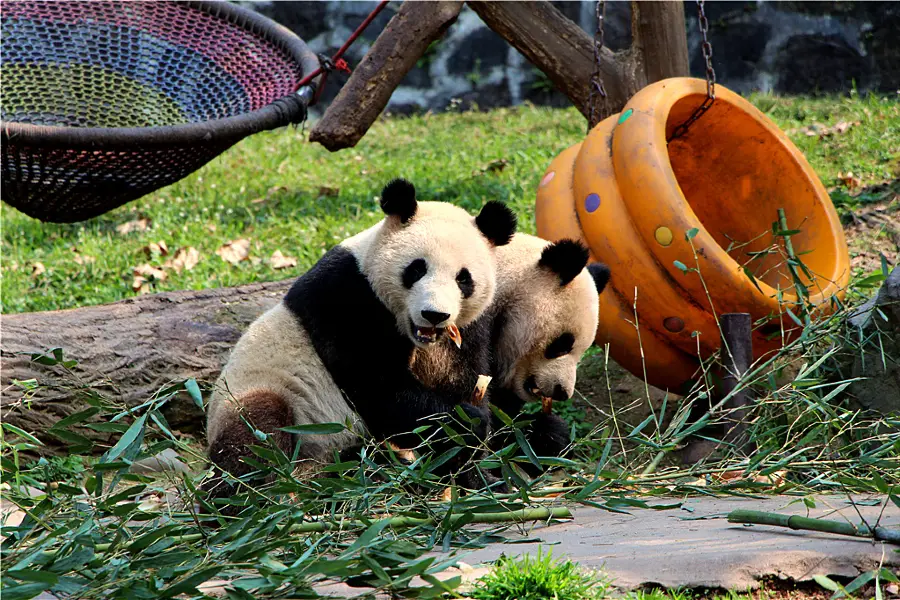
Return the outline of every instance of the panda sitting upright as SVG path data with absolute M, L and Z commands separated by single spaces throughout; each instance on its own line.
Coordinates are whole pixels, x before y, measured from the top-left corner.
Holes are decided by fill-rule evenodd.
M 502 204 L 489 201 L 475 219 L 461 208 L 442 202 L 418 202 L 412 183 L 395 179 L 382 190 L 381 206 L 386 218 L 330 250 L 305 274 L 298 279 L 282 301 L 253 322 L 235 346 L 219 378 L 209 404 L 207 430 L 210 457 L 217 468 L 239 476 L 253 470 L 241 460 L 250 454 L 248 447 L 260 443 L 248 425 L 270 437 L 290 457 L 295 439 L 280 428 L 304 424 L 353 421 L 357 431 L 330 435 L 304 435 L 298 453 L 301 460 L 326 461 L 336 452 L 356 444 L 363 431 L 381 440 L 392 438 L 402 447 L 414 447 L 418 438 L 409 433 L 423 424 L 421 419 L 453 411 L 457 404 L 474 420 L 473 433 L 484 440 L 490 421 L 489 409 L 465 403 L 472 395 L 478 376 L 489 372 L 490 326 L 479 319 L 490 305 L 496 288 L 494 249 L 508 243 L 516 229 L 515 215 Z M 460 348 L 447 339 L 461 329 Z
M 574 392 L 577 365 L 582 355 L 594 341 L 598 325 L 599 296 L 608 282 L 610 275 L 608 267 L 601 263 L 587 264 L 590 251 L 579 242 L 565 239 L 554 243 L 518 232 L 510 243 L 497 251 L 497 291 L 492 312 L 493 325 L 491 402 L 514 419 L 519 414 L 525 402 L 545 399 L 560 401 L 570 398 Z M 562 418 L 548 411 L 528 416 L 535 418 L 524 432 L 537 456 L 558 456 L 570 443 L 569 428 Z M 499 436 L 500 447 L 513 441 L 507 436 Z M 495 418 L 492 428 L 499 430 L 503 425 Z

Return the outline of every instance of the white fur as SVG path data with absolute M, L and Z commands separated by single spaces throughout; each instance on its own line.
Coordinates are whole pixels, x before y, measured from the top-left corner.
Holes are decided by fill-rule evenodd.
M 297 319 L 283 303 L 279 303 L 253 322 L 234 347 L 227 363 L 220 374 L 209 403 L 207 436 L 209 440 L 217 439 L 226 414 L 239 412 L 241 405 L 240 399 L 252 390 L 262 388 L 270 390 L 289 400 L 296 425 L 334 422 L 339 423 L 352 422 L 359 434 L 363 432 L 362 423 L 350 407 L 318 356 L 305 330 L 299 326 Z M 329 456 L 333 449 L 339 450 L 350 445 L 357 436 L 348 431 L 333 435 L 316 435 L 304 436 L 304 442 L 318 446 Z
M 477 230 L 473 217 L 461 208 L 442 202 L 419 202 L 416 214 L 409 223 L 403 224 L 396 218 L 388 218 L 372 228 L 347 240 L 341 244 L 353 252 L 378 297 L 396 317 L 399 331 L 415 341 L 409 323 L 410 319 L 418 327 L 432 327 L 420 314 L 424 309 L 451 315 L 440 327 L 451 325 L 463 328 L 479 317 L 493 300 L 496 284 L 494 248 Z M 402 285 L 402 273 L 406 266 L 419 257 L 426 260 L 428 273 L 409 290 Z M 456 274 L 464 267 L 469 270 L 475 283 L 474 295 L 464 300 L 456 281 Z
M 416 215 L 404 225 L 395 217 L 390 217 L 341 243 L 352 252 L 378 297 L 396 317 L 398 330 L 415 341 L 409 323 L 411 318 L 417 326 L 429 326 L 419 312 L 427 309 L 452 315 L 442 326 L 454 324 L 461 328 L 478 318 L 492 302 L 496 285 L 493 247 L 477 228 L 473 217 L 461 208 L 438 202 L 419 202 Z M 292 408 L 294 424 L 352 421 L 358 434 L 364 432 L 363 426 L 326 369 L 300 322 L 282 302 L 255 320 L 237 343 L 217 382 L 209 404 L 207 434 L 210 443 L 217 438 L 227 415 L 240 410 L 242 398 L 251 390 L 267 389 L 286 399 Z M 327 459 L 331 452 L 351 445 L 357 436 L 351 431 L 336 435 L 304 436 L 304 441 L 319 453 L 313 459 Z M 408 290 L 402 285 L 402 272 L 416 258 L 425 258 L 429 273 Z M 475 293 L 468 299 L 464 299 L 454 278 L 462 267 L 468 268 L 475 282 Z
M 599 299 L 595 283 L 586 268 L 566 286 L 559 286 L 559 277 L 538 265 L 543 249 L 551 243 L 528 234 L 517 233 L 508 245 L 497 248 L 496 254 L 498 283 L 495 305 L 505 310 L 507 317 L 495 353 L 497 383 L 502 387 L 513 390 L 523 401 L 536 400 L 523 388 L 528 375 L 533 375 L 544 395 L 550 396 L 558 383 L 570 397 L 574 393 L 577 365 L 582 355 L 594 341 L 598 325 Z M 548 360 L 544 354 L 547 347 L 555 338 L 566 331 L 576 336 L 573 350 L 568 355 Z

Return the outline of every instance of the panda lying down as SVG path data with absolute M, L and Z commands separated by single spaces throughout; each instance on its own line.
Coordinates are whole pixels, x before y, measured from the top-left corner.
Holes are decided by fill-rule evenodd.
M 567 398 L 574 389 L 576 361 L 593 340 L 597 326 L 597 295 L 609 277 L 605 266 L 585 268 L 588 251 L 574 242 L 551 243 L 517 233 L 515 215 L 501 203 L 488 202 L 476 218 L 449 203 L 417 201 L 412 183 L 395 179 L 382 190 L 383 221 L 334 247 L 296 281 L 283 300 L 252 323 L 234 348 L 209 401 L 207 428 L 210 458 L 217 469 L 239 476 L 255 470 L 242 460 L 258 442 L 253 429 L 266 433 L 289 457 L 295 452 L 295 439 L 281 428 L 309 423 L 350 422 L 355 430 L 331 435 L 304 435 L 297 459 L 315 462 L 329 461 L 336 452 L 358 444 L 362 434 L 406 448 L 416 447 L 423 436 L 431 436 L 431 447 L 438 452 L 453 445 L 435 422 L 431 432 L 420 430 L 429 417 L 449 418 L 459 405 L 470 418 L 467 445 L 475 447 L 488 436 L 492 415 L 486 404 L 471 402 L 480 374 L 493 375 L 490 400 L 514 415 L 525 401 L 537 397 Z M 560 418 L 548 413 L 531 426 L 536 452 L 560 453 L 568 443 L 568 431 Z M 228 494 L 218 471 L 205 487 L 220 495 Z M 456 470 L 472 455 L 459 454 L 445 469 Z

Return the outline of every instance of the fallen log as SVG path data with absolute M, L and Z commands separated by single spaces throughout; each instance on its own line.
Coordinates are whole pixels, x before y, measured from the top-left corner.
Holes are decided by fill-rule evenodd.
M 230 349 L 250 322 L 281 299 L 291 284 L 290 280 L 226 288 L 147 295 L 110 304 L 68 310 L 4 315 L 0 319 L 2 338 L 0 342 L 0 411 L 3 421 L 33 433 L 46 444 L 49 452 L 62 451 L 65 442 L 44 433 L 56 422 L 88 407 L 87 394 L 97 393 L 124 406 L 134 406 L 146 400 L 167 383 L 192 377 L 202 384 L 212 384 L 226 361 Z M 205 420 L 202 412 L 185 393 L 172 400 L 163 412 L 173 429 L 183 432 L 204 432 Z M 70 370 L 58 365 L 47 366 L 33 361 L 30 356 L 57 347 L 62 348 L 65 359 L 78 362 Z M 111 434 L 83 428 L 77 431 L 96 443 L 108 443 Z M 31 392 L 14 382 L 35 379 L 40 385 Z
M 462 1 L 419 2 L 407 0 L 387 25 L 326 111 L 322 118 L 310 131 L 310 141 L 316 142 L 333 151 L 355 146 L 383 111 L 396 87 L 424 54 L 430 44 L 441 36 L 456 20 L 463 5 Z

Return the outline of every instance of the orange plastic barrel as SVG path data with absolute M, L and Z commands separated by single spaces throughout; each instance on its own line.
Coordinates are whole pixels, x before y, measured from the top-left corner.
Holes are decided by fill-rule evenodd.
M 743 98 L 718 85 L 714 105 L 681 136 L 667 144 L 667 138 L 706 97 L 706 81 L 677 77 L 652 84 L 636 94 L 620 113 L 599 123 L 582 142 L 565 150 L 552 161 L 538 188 L 536 211 L 537 235 L 552 241 L 567 237 L 583 240 L 590 249 L 592 258 L 610 265 L 612 282 L 600 297 L 600 324 L 596 342 L 609 343 L 613 359 L 654 386 L 679 392 L 694 379 L 701 357 L 706 358 L 720 347 L 717 315 L 732 312 L 748 312 L 757 324 L 752 341 L 757 359 L 781 346 L 796 326 L 784 311 L 796 308 L 797 299 L 778 222 L 778 209 L 784 209 L 793 249 L 813 277 L 802 276 L 814 305 L 827 312 L 832 297 L 841 297 L 850 275 L 848 250 L 839 218 L 824 187 L 800 152 L 770 120 Z

